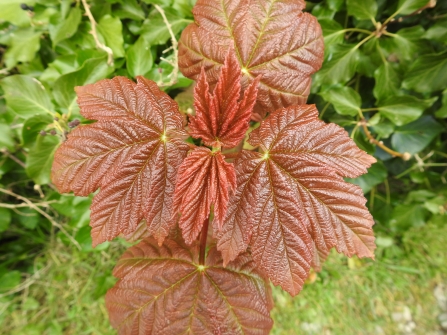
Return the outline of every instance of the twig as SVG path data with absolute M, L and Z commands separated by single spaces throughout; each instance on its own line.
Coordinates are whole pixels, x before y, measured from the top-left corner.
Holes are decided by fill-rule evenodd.
M 11 191 L 1 188 L 0 187 L 0 192 L 7 194 L 25 202 L 25 203 L 29 205 L 30 206 L 28 207 L 33 209 L 48 219 L 52 225 L 60 229 L 75 246 L 80 250 L 81 250 L 81 248 L 79 244 L 62 226 L 58 223 L 47 213 L 42 210 L 27 198 L 20 195 L 16 194 Z
M 21 161 L 21 160 L 16 157 L 6 149 L 2 149 L 1 152 L 8 157 L 14 161 L 21 166 L 21 167 L 26 168 L 26 167 L 25 163 Z
M 164 53 L 172 49 L 173 51 L 173 60 L 171 61 L 165 58 L 160 57 L 161 60 L 166 62 L 173 66 L 173 69 L 170 75 L 170 82 L 166 83 L 161 82 L 157 83 L 159 87 L 171 86 L 177 83 L 178 79 L 179 68 L 178 63 L 178 43 L 176 39 L 175 35 L 172 29 L 172 25 L 169 22 L 166 16 L 164 10 L 160 6 L 155 4 L 154 6 L 162 17 L 171 37 L 172 46 L 162 52 Z
M 90 33 L 93 37 L 95 41 L 97 48 L 104 50 L 108 55 L 108 59 L 107 64 L 110 66 L 114 65 L 113 64 L 113 53 L 112 49 L 108 47 L 104 44 L 100 42 L 97 34 L 96 27 L 97 24 L 90 10 L 90 6 L 88 5 L 87 0 L 81 0 L 85 10 L 86 14 L 88 17 L 91 24 L 92 29 Z
M 393 150 L 384 145 L 382 141 L 379 141 L 373 137 L 369 130 L 367 126 L 367 123 L 365 119 L 362 119 L 359 123 L 363 128 L 364 131 L 370 142 L 371 143 L 376 145 L 394 157 L 399 157 L 403 159 L 404 161 L 408 161 L 411 157 L 411 154 L 407 152 L 403 153 L 400 153 Z
M 29 208 L 33 208 L 28 204 L 26 203 L 16 204 L 0 203 L 0 207 L 5 208 L 13 209 L 14 208 L 23 208 L 25 207 Z M 52 201 L 36 203 L 33 203 L 34 206 L 41 207 L 48 207 L 50 204 L 58 202 L 59 201 L 53 200 Z

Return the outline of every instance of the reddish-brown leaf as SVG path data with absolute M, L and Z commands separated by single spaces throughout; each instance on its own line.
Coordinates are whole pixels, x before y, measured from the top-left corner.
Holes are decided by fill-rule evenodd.
M 373 220 L 365 205 L 366 200 L 361 189 L 357 186 L 344 182 L 342 175 L 360 175 L 375 159 L 358 149 L 343 129 L 334 125 L 327 125 L 318 119 L 314 106 L 303 105 L 281 109 L 270 115 L 253 134 L 250 138 L 250 144 L 261 147 L 263 153 L 253 152 L 243 152 L 235 162 L 238 179 L 238 186 L 235 197 L 231 199 L 222 231 L 218 235 L 218 249 L 222 251 L 225 263 L 231 261 L 250 244 L 254 260 L 262 270 L 266 272 L 274 284 L 280 285 L 291 294 L 297 294 L 301 288 L 313 260 L 314 246 L 324 255 L 333 247 L 349 256 L 356 254 L 360 257 L 374 257 L 375 246 L 372 228 Z
M 219 71 L 229 48 L 234 49 L 243 74 L 242 86 L 245 90 L 255 77 L 262 76 L 255 110 L 261 116 L 282 107 L 305 103 L 310 90 L 311 82 L 310 76 L 320 68 L 323 60 L 324 47 L 321 28 L 315 17 L 307 13 L 301 13 L 306 3 L 302 0 L 262 0 L 258 1 L 242 0 L 198 0 L 193 10 L 195 21 L 183 31 L 179 45 L 179 66 L 184 75 L 194 79 L 198 78 L 202 67 L 205 68 L 210 85 L 214 86 L 218 79 Z
M 255 79 L 245 92 L 243 99 L 240 102 L 241 90 L 241 70 L 233 50 L 230 49 L 221 71 L 218 82 L 214 90 L 213 94 L 209 94 L 209 87 L 204 69 L 203 68 L 194 91 L 196 116 L 190 117 L 190 132 L 193 137 L 197 138 L 201 137 L 206 145 L 216 147 L 234 147 L 244 138 L 249 126 L 249 122 L 256 99 L 259 79 Z
M 273 324 L 269 314 L 273 304 L 269 286 L 255 267 L 253 262 L 248 254 L 242 254 L 237 260 L 224 268 L 219 254 L 214 247 L 210 250 L 204 266 L 197 265 L 197 249 L 193 247 L 188 249 L 175 241 L 167 239 L 161 248 L 151 239 L 146 239 L 126 252 L 116 266 L 113 274 L 120 279 L 115 286 L 106 294 L 106 304 L 112 325 L 121 335 L 142 334 L 148 335 L 153 334 L 188 334 L 255 335 L 268 334 Z
M 161 243 L 175 224 L 172 205 L 177 171 L 189 148 L 180 138 L 187 135 L 182 127 L 182 117 L 175 102 L 167 95 L 159 90 L 156 84 L 139 76 L 137 84 L 124 77 L 117 77 L 111 80 L 103 80 L 95 84 L 76 88 L 82 115 L 89 119 L 98 120 L 94 124 L 78 127 L 68 136 L 68 140 L 60 146 L 56 152 L 52 170 L 52 180 L 61 192 L 73 192 L 77 195 L 86 196 L 100 187 L 100 191 L 94 198 L 91 210 L 92 239 L 94 245 L 110 240 L 122 233 L 130 234 L 135 230 L 142 219 L 146 219 L 148 232 Z
M 222 226 L 223 221 L 226 211 L 229 198 L 229 192 L 235 191 L 236 183 L 236 178 L 233 164 L 225 162 L 223 155 L 219 152 L 213 153 L 207 148 L 199 147 L 194 149 L 188 157 L 183 162 L 179 170 L 174 202 L 175 210 L 181 213 L 179 224 L 186 242 L 190 244 L 196 239 L 202 228 L 204 221 L 208 218 L 211 206 L 214 208 L 214 217 L 213 224 L 215 229 L 220 230 Z

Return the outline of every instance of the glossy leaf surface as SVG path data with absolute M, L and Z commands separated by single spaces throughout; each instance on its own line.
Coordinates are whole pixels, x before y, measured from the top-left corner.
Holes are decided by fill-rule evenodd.
M 280 285 L 294 296 L 299 292 L 307 276 L 313 256 L 312 239 L 318 249 L 325 255 L 333 247 L 349 256 L 374 257 L 373 219 L 366 208 L 362 190 L 357 186 L 345 182 L 342 177 L 362 175 L 375 159 L 359 149 L 342 128 L 333 124 L 326 124 L 318 119 L 318 114 L 314 106 L 303 105 L 279 110 L 272 114 L 251 134 L 249 142 L 254 146 L 259 146 L 263 153 L 244 151 L 239 159 L 235 162 L 238 179 L 238 186 L 235 197 L 231 199 L 222 232 L 218 236 L 218 249 L 222 251 L 225 262 L 231 261 L 250 244 L 253 257 L 260 268 L 265 271 L 275 285 Z
M 182 118 L 174 101 L 158 89 L 155 83 L 140 77 L 137 84 L 124 77 L 117 77 L 111 80 L 103 80 L 95 84 L 76 88 L 82 115 L 89 119 L 98 121 L 90 125 L 78 127 L 68 136 L 68 140 L 60 146 L 56 153 L 52 171 L 53 182 L 61 192 L 73 192 L 77 195 L 88 195 L 100 187 L 100 191 L 94 198 L 91 210 L 92 239 L 94 245 L 112 239 L 122 233 L 127 234 L 132 233 L 143 218 L 147 221 L 149 231 L 161 243 L 175 222 L 173 217 L 172 206 L 177 171 L 189 148 L 179 137 L 186 136 L 182 127 Z
M 305 103 L 310 91 L 311 80 L 310 76 L 321 67 L 324 49 L 321 27 L 313 16 L 302 12 L 306 2 L 299 0 L 283 0 L 279 1 L 265 0 L 257 1 L 241 0 L 220 1 L 199 0 L 193 10 L 195 21 L 184 30 L 179 45 L 179 66 L 185 76 L 197 79 L 203 66 L 205 68 L 211 87 L 217 82 L 219 71 L 229 48 L 234 49 L 243 72 L 243 88 L 246 89 L 255 78 L 262 75 L 255 111 L 262 116 L 281 107 Z
M 248 254 L 241 255 L 238 260 L 224 268 L 219 254 L 215 248 L 210 249 L 205 266 L 199 266 L 197 262 L 197 248 L 188 249 L 173 240 L 167 240 L 161 248 L 151 239 L 146 239 L 126 252 L 118 263 L 113 274 L 121 280 L 106 294 L 106 305 L 109 312 L 111 322 L 121 335 L 134 334 L 223 334 L 233 335 L 268 334 L 273 324 L 268 313 L 272 307 L 272 300 L 269 286 L 256 269 L 254 263 Z
M 195 116 L 190 117 L 190 132 L 193 137 L 198 138 L 202 138 L 205 144 L 214 147 L 234 147 L 244 138 L 249 126 L 249 121 L 251 117 L 253 108 L 257 97 L 259 78 L 255 79 L 245 92 L 240 102 L 241 90 L 241 70 L 234 52 L 230 50 L 221 69 L 219 80 L 214 90 L 213 94 L 209 94 L 209 87 L 205 73 L 203 68 L 194 92 L 195 101 L 194 104 L 196 112 Z
M 196 239 L 202 228 L 203 222 L 208 218 L 211 206 L 214 208 L 214 218 L 213 223 L 217 231 L 221 229 L 229 198 L 229 192 L 234 190 L 236 186 L 236 178 L 233 164 L 225 162 L 223 156 L 220 152 L 212 153 L 208 148 L 198 147 L 184 160 L 179 170 L 179 174 L 176 188 L 174 205 L 176 211 L 181 213 L 179 224 L 186 242 L 190 244 Z

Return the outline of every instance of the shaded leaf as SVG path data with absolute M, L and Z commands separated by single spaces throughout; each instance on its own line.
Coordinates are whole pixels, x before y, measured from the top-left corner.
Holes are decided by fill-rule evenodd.
M 321 19 L 323 20 L 319 20 L 319 22 L 322 28 L 324 37 L 325 51 L 326 55 L 328 52 L 328 47 L 335 44 L 339 44 L 343 42 L 344 40 L 344 35 L 345 31 L 344 31 L 342 26 L 337 22 L 333 20 L 325 19 Z
M 11 220 L 11 212 L 9 209 L 0 207 L 0 233 L 1 233 L 7 230 L 10 224 Z
M 149 71 L 150 71 L 153 65 L 153 58 L 149 43 L 143 38 L 145 37 L 140 37 L 128 50 L 126 54 L 126 66 L 129 73 L 133 78 L 139 75 L 145 75 Z
M 353 89 L 345 86 L 346 87 L 335 87 L 319 94 L 327 101 L 331 103 L 334 107 L 337 112 L 341 115 L 348 115 L 355 116 L 359 114 L 361 105 L 362 103 L 360 95 Z
M 82 13 L 80 8 L 77 6 L 70 9 L 69 13 L 67 17 L 62 17 L 57 24 L 49 24 L 49 30 L 50 36 L 54 47 L 61 41 L 71 37 L 75 34 L 81 21 L 82 17 Z
M 333 124 L 326 124 L 318 119 L 318 113 L 314 106 L 303 105 L 279 110 L 269 116 L 256 130 L 251 133 L 249 142 L 253 146 L 259 146 L 263 153 L 244 151 L 236 161 L 237 181 L 238 186 L 235 196 L 231 199 L 222 232 L 218 234 L 218 249 L 222 251 L 225 264 L 233 259 L 250 244 L 253 257 L 258 266 L 266 273 L 275 285 L 280 285 L 292 295 L 299 293 L 307 276 L 313 256 L 312 239 L 316 243 L 318 250 L 326 253 L 333 247 L 349 256 L 356 254 L 360 257 L 373 257 L 374 241 L 372 229 L 373 221 L 371 216 L 364 205 L 366 201 L 360 188 L 354 185 L 344 182 L 341 176 L 358 176 L 364 173 L 375 159 L 358 149 L 345 130 Z
M 178 224 L 182 230 L 182 234 L 186 242 L 190 244 L 196 239 L 202 228 L 203 224 L 208 218 L 211 206 L 213 206 L 214 212 L 214 218 L 213 223 L 215 230 L 221 230 L 229 198 L 229 192 L 233 192 L 236 186 L 236 177 L 233 165 L 224 161 L 223 155 L 219 152 L 213 154 L 208 148 L 196 147 L 192 152 L 183 162 L 179 169 L 174 200 L 175 211 L 182 213 Z
M 82 115 L 87 118 L 98 122 L 85 126 L 80 126 L 70 133 L 67 140 L 56 152 L 52 173 L 53 182 L 61 192 L 73 191 L 77 195 L 86 195 L 100 188 L 100 192 L 93 199 L 91 219 L 93 245 L 112 239 L 121 233 L 130 234 L 135 230 L 143 218 L 147 221 L 149 232 L 161 243 L 175 222 L 172 207 L 174 188 L 178 169 L 189 148 L 181 140 L 186 134 L 182 128 L 182 117 L 175 102 L 158 88 L 155 83 L 140 77 L 137 84 L 124 77 L 116 77 L 111 80 L 103 80 L 98 83 L 77 88 L 78 100 Z
M 242 84 L 244 91 L 257 76 L 262 75 L 255 112 L 262 116 L 279 108 L 286 106 L 305 103 L 310 91 L 311 80 L 310 76 L 321 67 L 323 56 L 323 41 L 321 29 L 315 17 L 301 11 L 305 5 L 303 0 L 281 1 L 264 0 L 255 2 L 244 0 L 232 0 L 224 2 L 216 0 L 199 0 L 193 10 L 196 23 L 189 25 L 183 32 L 179 44 L 179 68 L 186 77 L 197 79 L 203 66 L 212 87 L 217 83 L 220 68 L 230 47 L 234 49 L 243 73 Z
M 22 142 L 25 147 L 30 147 L 35 144 L 37 137 L 38 133 L 46 128 L 50 124 L 55 120 L 50 114 L 36 114 L 25 121 L 22 130 Z
M 407 152 L 411 154 L 414 154 L 419 152 L 429 145 L 434 138 L 443 131 L 444 127 L 430 116 L 424 116 L 416 121 L 401 127 L 397 128 L 392 137 L 392 145 L 394 149 L 400 152 Z
M 440 52 L 442 53 L 426 55 L 417 58 L 406 75 L 402 86 L 407 89 L 412 89 L 419 92 L 430 92 L 444 89 L 447 85 L 447 52 Z
M 30 28 L 25 29 L 21 29 L 13 33 L 13 37 L 9 46 L 4 54 L 4 60 L 6 64 L 6 69 L 11 69 L 19 63 L 22 62 L 29 62 L 33 60 L 37 52 L 40 48 L 40 38 L 43 32 L 37 32 Z
M 109 15 L 105 15 L 99 20 L 97 28 L 104 39 L 106 45 L 112 49 L 115 58 L 124 57 L 125 54 L 123 44 L 122 24 L 120 19 Z
M 442 107 L 438 110 L 435 112 L 435 116 L 439 118 L 447 118 L 447 88 L 445 91 L 444 89 L 442 100 Z
M 247 89 L 241 101 L 240 102 L 241 90 L 241 70 L 234 54 L 231 49 L 226 58 L 218 82 L 214 90 L 213 94 L 209 94 L 209 87 L 204 69 L 201 73 L 194 91 L 194 103 L 196 115 L 190 117 L 190 134 L 195 138 L 202 138 L 206 145 L 216 147 L 235 147 L 245 136 L 256 100 L 258 89 L 259 78 L 255 79 Z
M 399 126 L 409 123 L 419 118 L 422 114 L 424 110 L 428 108 L 434 103 L 437 98 L 434 98 L 426 100 L 421 100 L 415 97 L 408 95 L 403 96 L 399 96 L 391 97 L 380 103 L 378 109 L 381 114 L 390 120 L 395 124 Z
M 273 324 L 269 314 L 272 307 L 272 300 L 269 286 L 259 273 L 249 255 L 244 253 L 237 260 L 224 268 L 218 252 L 214 248 L 210 250 L 204 266 L 197 264 L 197 248 L 187 249 L 172 240 L 167 240 L 161 248 L 153 240 L 147 239 L 128 250 L 119 261 L 114 271 L 114 275 L 119 278 L 118 283 L 106 294 L 106 304 L 112 324 L 121 335 L 134 334 L 203 334 L 252 335 L 268 334 Z
M 382 162 L 377 162 L 368 169 L 368 173 L 354 179 L 347 178 L 346 180 L 361 187 L 365 194 L 369 192 L 375 186 L 380 184 L 385 181 L 388 175 L 387 169 Z
M 52 166 L 54 154 L 60 142 L 59 138 L 54 136 L 38 136 L 35 144 L 30 150 L 27 157 L 26 164 L 26 171 L 28 176 L 33 179 L 36 184 L 41 185 L 48 184 L 50 181 L 51 166 Z
M 37 113 L 45 113 L 52 114 L 53 106 L 50 99 L 50 96 L 41 83 L 37 80 L 31 77 L 23 75 L 13 75 L 5 78 L 0 81 L 0 84 L 5 93 L 5 96 L 8 107 L 21 117 L 26 118 L 33 116 Z
M 404 15 L 412 14 L 413 13 L 429 4 L 429 3 L 433 1 L 427 0 L 399 0 L 398 6 L 398 10 L 399 14 Z

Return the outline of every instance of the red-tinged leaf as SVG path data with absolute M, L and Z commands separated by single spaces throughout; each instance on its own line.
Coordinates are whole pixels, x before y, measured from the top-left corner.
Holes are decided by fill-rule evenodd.
M 306 3 L 302 0 L 262 0 L 253 2 L 248 0 L 198 0 L 193 10 L 195 21 L 183 31 L 179 44 L 179 68 L 185 76 L 195 79 L 199 77 L 202 67 L 205 68 L 210 84 L 213 88 L 218 79 L 220 69 L 229 48 L 234 49 L 243 72 L 242 86 L 245 91 L 254 78 L 261 76 L 255 112 L 262 116 L 281 107 L 305 103 L 310 92 L 311 76 L 322 66 L 324 48 L 321 28 L 315 17 L 307 13 L 301 13 Z
M 214 208 L 214 217 L 213 224 L 215 229 L 220 230 L 226 212 L 229 195 L 236 187 L 236 178 L 233 164 L 225 162 L 223 156 L 220 152 L 212 153 L 208 148 L 198 147 L 192 151 L 190 155 L 184 160 L 179 170 L 174 203 L 176 211 L 181 213 L 179 224 L 186 242 L 190 244 L 196 239 L 202 228 L 204 221 L 208 218 L 211 206 Z
M 234 259 L 250 242 L 253 258 L 262 271 L 266 273 L 275 285 L 280 285 L 292 295 L 299 293 L 314 257 L 314 244 L 323 256 L 333 247 L 349 256 L 356 254 L 360 257 L 374 257 L 373 252 L 375 248 L 372 226 L 374 222 L 365 205 L 366 200 L 360 188 L 345 182 L 340 175 L 359 174 L 374 160 L 356 148 L 345 131 L 319 121 L 313 106 L 293 106 L 288 108 L 279 110 L 269 116 L 254 133 L 249 142 L 253 145 L 259 145 L 264 153 L 250 152 L 243 152 L 235 163 L 238 179 L 238 187 L 235 195 L 230 201 L 223 229 L 218 235 L 218 249 L 222 251 L 225 263 Z M 339 152 L 338 147 L 342 147 L 344 152 Z
M 152 239 L 146 239 L 126 252 L 118 263 L 113 274 L 120 279 L 117 283 L 106 295 L 106 304 L 113 327 L 117 329 L 120 335 L 147 334 L 186 334 L 255 335 L 268 334 L 273 324 L 269 314 L 273 304 L 269 285 L 256 269 L 253 262 L 248 254 L 244 254 L 224 268 L 221 258 L 214 247 L 210 251 L 203 267 L 197 263 L 197 248 L 188 249 L 173 240 L 166 240 L 163 246 L 159 247 Z
M 203 68 L 194 91 L 196 116 L 190 117 L 190 132 L 193 137 L 198 138 L 202 138 L 205 144 L 209 146 L 220 147 L 235 147 L 245 136 L 256 100 L 259 78 L 255 79 L 245 92 L 243 99 L 239 102 L 241 94 L 241 69 L 234 53 L 230 50 L 221 69 L 219 80 L 214 90 L 213 94 L 209 94 L 209 88 L 206 76 Z
M 100 191 L 94 198 L 91 210 L 92 239 L 94 245 L 110 240 L 120 234 L 131 235 L 137 228 L 142 219 L 146 220 L 148 233 L 155 236 L 161 244 L 176 222 L 173 213 L 173 196 L 178 169 L 189 148 L 180 138 L 187 135 L 182 127 L 182 117 L 175 102 L 168 96 L 159 90 L 155 83 L 140 77 L 137 84 L 124 77 L 117 77 L 111 80 L 103 80 L 94 84 L 76 88 L 82 116 L 99 121 L 90 125 L 78 127 L 68 136 L 68 140 L 60 146 L 56 152 L 52 170 L 52 180 L 61 192 L 73 192 L 77 195 L 87 195 L 100 187 Z

